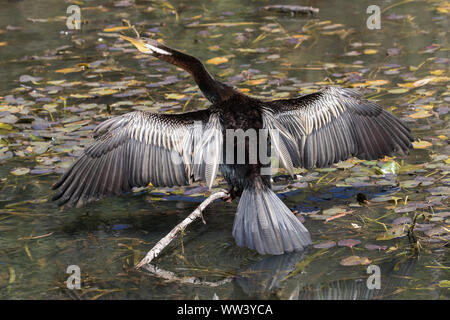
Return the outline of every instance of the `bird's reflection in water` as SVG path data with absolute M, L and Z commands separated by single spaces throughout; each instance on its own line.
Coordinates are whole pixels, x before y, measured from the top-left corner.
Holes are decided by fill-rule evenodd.
M 288 275 L 295 269 L 295 265 L 304 258 L 308 251 L 300 251 L 302 252 L 286 253 L 288 254 L 270 256 L 254 264 L 249 267 L 239 271 L 236 282 L 239 285 L 246 295 L 253 298 L 258 297 L 262 298 L 263 297 L 267 298 L 271 296 L 275 290 L 279 287 L 280 281 Z
M 308 252 L 299 252 L 275 256 L 271 256 L 260 261 L 240 271 L 236 279 L 236 283 L 248 298 L 259 299 L 278 298 L 300 300 L 359 300 L 382 299 L 393 299 L 398 289 L 407 287 L 409 281 L 409 277 L 413 274 L 417 260 L 415 256 L 393 259 L 379 264 L 381 278 L 380 279 L 380 289 L 369 289 L 367 283 L 368 278 L 375 273 L 370 273 L 362 272 L 361 276 L 316 283 L 311 284 L 307 277 L 297 276 L 297 286 L 293 286 L 293 289 L 285 290 L 283 281 L 295 268 L 296 264 L 308 257 Z M 281 288 L 289 294 L 277 295 Z M 289 288 L 292 284 L 292 282 L 295 278 L 289 279 Z M 330 272 L 333 270 L 326 270 Z

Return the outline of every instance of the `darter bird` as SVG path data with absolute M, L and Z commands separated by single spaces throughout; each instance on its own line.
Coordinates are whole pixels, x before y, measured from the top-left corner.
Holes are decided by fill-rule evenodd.
M 318 92 L 291 99 L 264 101 L 250 97 L 213 78 L 201 61 L 194 57 L 173 49 L 155 40 L 144 38 L 137 39 L 121 36 L 135 45 L 140 52 L 151 55 L 185 70 L 190 74 L 204 95 L 211 103 L 209 109 L 178 114 L 160 114 L 137 111 L 111 118 L 98 125 L 94 131 L 95 140 L 52 187 L 57 190 L 53 197 L 59 205 L 79 206 L 107 195 L 118 195 L 137 187 L 147 186 L 150 182 L 155 186 L 184 186 L 203 179 L 210 189 L 219 170 L 230 186 L 230 195 L 240 197 L 232 232 L 238 246 L 245 246 L 256 250 L 261 254 L 279 255 L 288 252 L 299 251 L 311 244 L 310 233 L 271 189 L 270 163 L 264 161 L 259 151 L 267 146 L 275 150 L 283 167 L 292 175 L 295 167 L 305 168 L 322 167 L 353 157 L 367 160 L 378 159 L 386 155 L 403 154 L 411 148 L 413 139 L 408 128 L 398 119 L 373 102 L 364 99 L 355 91 L 344 88 L 330 87 Z M 226 139 L 229 131 L 233 132 L 254 130 L 260 132 L 266 130 L 265 139 L 258 139 L 254 144 L 247 135 L 242 141 Z M 243 163 L 235 160 L 241 155 L 245 155 Z

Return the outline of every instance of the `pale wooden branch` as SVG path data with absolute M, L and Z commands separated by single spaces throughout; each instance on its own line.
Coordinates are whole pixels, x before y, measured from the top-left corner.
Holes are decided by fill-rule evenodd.
M 136 269 L 143 267 L 145 265 L 149 265 L 152 260 L 157 257 L 166 246 L 183 230 L 191 223 L 198 218 L 202 218 L 203 220 L 202 212 L 209 204 L 216 200 L 221 198 L 225 198 L 229 196 L 229 192 L 225 190 L 222 190 L 218 192 L 211 195 L 200 204 L 193 212 L 174 228 L 152 248 L 140 262 L 136 265 Z

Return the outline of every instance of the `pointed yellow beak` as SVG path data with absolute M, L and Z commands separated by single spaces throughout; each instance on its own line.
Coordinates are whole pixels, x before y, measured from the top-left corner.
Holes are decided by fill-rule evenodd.
M 124 40 L 128 41 L 134 45 L 140 52 L 145 53 L 152 53 L 152 50 L 151 50 L 145 46 L 145 43 L 141 40 L 125 36 L 121 35 L 120 34 L 120 38 L 124 39 Z

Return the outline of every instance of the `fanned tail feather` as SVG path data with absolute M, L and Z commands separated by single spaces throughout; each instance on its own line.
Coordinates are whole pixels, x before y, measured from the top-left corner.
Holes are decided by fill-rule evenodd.
M 256 250 L 261 254 L 266 254 L 279 255 L 284 253 L 303 250 L 307 246 L 311 244 L 310 235 L 308 231 L 289 209 L 270 188 L 264 186 L 262 187 L 250 187 L 244 190 L 241 196 L 236 216 L 233 227 L 233 235 L 238 246 L 245 246 Z

